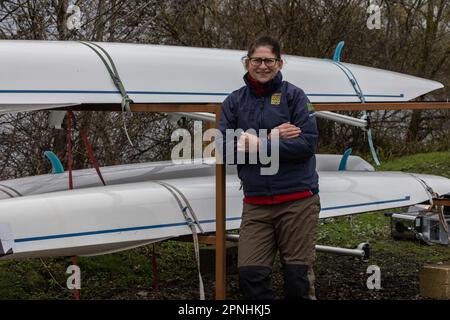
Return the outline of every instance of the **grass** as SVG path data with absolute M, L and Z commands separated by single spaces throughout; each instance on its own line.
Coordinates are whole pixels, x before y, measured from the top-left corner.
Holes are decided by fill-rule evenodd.
M 425 153 L 402 157 L 393 160 L 382 164 L 377 170 L 384 171 L 405 171 L 415 173 L 423 173 L 443 176 L 449 178 L 450 178 L 450 151 L 448 152 L 441 152 Z
M 138 299 L 141 292 L 149 292 L 152 288 L 152 245 L 117 253 L 91 257 L 78 257 L 77 262 L 81 270 L 82 299 Z M 73 293 L 66 288 L 66 282 L 69 275 L 65 273 L 72 260 L 68 258 L 46 258 L 44 259 L 28 259 L 13 261 L 0 261 L 0 299 L 73 299 Z M 197 272 L 191 244 L 172 241 L 167 241 L 157 245 L 155 254 L 158 264 L 159 276 L 161 283 L 175 285 L 184 281 L 189 278 L 194 278 Z
M 449 248 L 444 246 L 428 246 L 415 241 L 394 241 L 390 235 L 390 219 L 382 213 L 367 213 L 353 216 L 321 219 L 318 231 L 318 244 L 340 246 L 351 248 L 364 241 L 370 242 L 373 254 L 370 263 L 384 266 L 392 261 L 385 258 L 395 256 L 397 265 L 401 265 L 401 261 L 414 261 L 414 270 L 405 270 L 401 272 L 417 271 L 416 267 L 424 264 L 450 261 Z M 147 246 L 123 252 L 94 257 L 78 257 L 78 263 L 82 271 L 82 299 L 131 299 L 152 298 L 152 269 L 151 265 L 152 247 Z M 72 299 L 73 293 L 65 287 L 67 278 L 66 270 L 70 263 L 70 258 L 48 258 L 44 259 L 29 259 L 14 261 L 0 261 L 0 299 Z M 161 286 L 170 288 L 187 287 L 192 283 L 196 288 L 196 266 L 192 244 L 169 241 L 157 244 L 157 256 Z M 400 158 L 384 163 L 377 170 L 403 171 L 432 174 L 450 177 L 450 152 L 435 152 L 437 153 L 419 154 Z M 177 298 L 184 297 L 179 295 L 179 290 L 174 289 Z M 329 268 L 326 264 L 322 268 Z

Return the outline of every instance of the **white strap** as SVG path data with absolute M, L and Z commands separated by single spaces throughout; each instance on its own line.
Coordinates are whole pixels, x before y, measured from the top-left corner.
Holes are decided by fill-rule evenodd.
M 196 224 L 203 234 L 201 226 L 194 212 L 187 199 L 181 191 L 172 185 L 165 182 L 157 181 L 152 181 L 166 188 L 174 197 L 178 204 L 183 215 L 191 230 L 193 237 L 193 241 L 196 261 L 197 265 L 199 280 L 199 286 L 200 300 L 205 300 L 204 286 L 202 277 L 200 269 L 200 261 L 199 244 L 196 226 Z M 193 219 L 187 214 L 187 210 L 190 210 Z M 185 201 L 186 206 L 183 206 L 181 199 Z

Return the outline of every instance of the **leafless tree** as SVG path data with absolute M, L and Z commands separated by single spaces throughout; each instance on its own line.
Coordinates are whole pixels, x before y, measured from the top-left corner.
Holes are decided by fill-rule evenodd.
M 0 39 L 75 40 L 109 41 L 239 49 L 246 49 L 250 42 L 260 35 L 269 34 L 279 39 L 286 54 L 326 58 L 331 58 L 338 42 L 344 40 L 346 45 L 342 55 L 343 61 L 387 69 L 440 81 L 445 85 L 445 89 L 434 92 L 420 99 L 447 100 L 450 94 L 450 2 L 446 0 L 184 0 L 132 0 L 128 1 L 110 0 L 75 1 L 63 0 L 0 0 Z M 123 131 L 122 115 L 117 113 L 92 112 L 77 114 L 78 124 L 88 133 L 101 164 L 111 164 L 168 159 L 170 147 L 170 132 L 175 127 L 161 114 L 136 114 L 126 117 L 127 127 L 136 147 L 130 147 Z M 42 156 L 44 150 L 54 150 L 64 161 L 67 157 L 67 131 L 48 128 L 48 112 L 35 112 L 26 114 L 0 115 L 0 146 L 1 150 L 0 177 L 5 178 L 48 172 L 49 166 Z M 448 150 L 450 146 L 450 115 L 448 110 L 380 111 L 371 113 L 375 145 L 383 155 L 435 150 Z M 359 129 L 319 120 L 320 150 L 327 152 L 341 152 L 351 146 L 356 153 L 365 154 L 369 152 L 364 133 Z M 366 26 L 368 6 L 372 1 L 381 7 L 381 29 L 369 30 Z M 88 167 L 88 159 L 75 131 L 74 163 L 76 168 Z M 67 11 L 70 5 L 77 5 L 82 12 L 80 29 L 69 30 L 66 23 L 72 13 Z M 362 112 L 351 112 L 352 116 L 361 116 Z

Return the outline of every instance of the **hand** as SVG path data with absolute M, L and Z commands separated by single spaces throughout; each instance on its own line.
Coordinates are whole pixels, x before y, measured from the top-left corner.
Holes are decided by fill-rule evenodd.
M 299 136 L 302 130 L 289 122 L 280 125 L 272 129 L 272 131 L 277 130 L 279 134 L 279 138 L 284 139 L 286 139 L 295 138 Z M 269 140 L 271 135 L 272 134 L 269 134 Z
M 259 144 L 260 142 L 258 137 L 254 135 L 247 133 L 243 133 L 239 138 L 238 142 L 237 143 L 237 150 L 241 152 L 258 152 Z

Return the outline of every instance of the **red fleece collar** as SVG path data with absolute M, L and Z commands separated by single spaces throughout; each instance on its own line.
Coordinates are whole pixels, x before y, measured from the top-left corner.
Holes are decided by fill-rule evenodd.
M 259 96 L 263 96 L 267 90 L 268 86 L 268 83 L 264 84 L 261 83 L 256 80 L 249 75 L 251 74 L 247 74 L 247 79 L 252 88 L 256 91 Z

